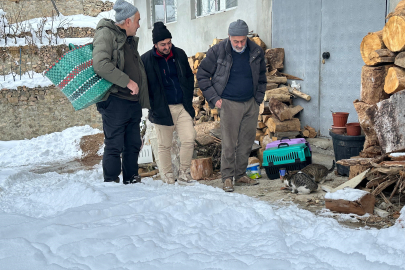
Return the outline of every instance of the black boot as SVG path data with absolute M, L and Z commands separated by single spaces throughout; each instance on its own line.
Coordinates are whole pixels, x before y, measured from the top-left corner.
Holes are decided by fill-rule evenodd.
M 127 181 L 122 182 L 126 185 L 127 184 L 132 184 L 141 183 L 141 177 L 138 175 L 134 175 Z

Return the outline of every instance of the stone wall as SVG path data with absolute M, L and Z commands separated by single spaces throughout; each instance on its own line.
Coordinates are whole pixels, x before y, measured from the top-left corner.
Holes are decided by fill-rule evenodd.
M 13 22 L 18 18 L 18 22 L 35 18 L 47 17 L 51 17 L 54 10 L 51 0 L 0 0 L 0 8 L 7 12 L 7 18 Z M 82 14 L 92 16 L 97 16 L 100 12 L 112 10 L 113 3 L 107 1 L 105 2 L 98 0 L 55 0 L 58 9 L 64 16 Z M 17 16 L 20 12 L 21 16 Z
M 65 130 L 67 128 L 75 126 L 89 125 L 95 128 L 102 129 L 102 123 L 100 114 L 96 110 L 95 104 L 83 110 L 76 111 L 63 93 L 54 86 L 42 87 L 33 88 L 19 87 L 18 90 L 0 89 L 0 114 L 2 119 L 0 123 L 0 141 L 30 139 L 42 135 Z

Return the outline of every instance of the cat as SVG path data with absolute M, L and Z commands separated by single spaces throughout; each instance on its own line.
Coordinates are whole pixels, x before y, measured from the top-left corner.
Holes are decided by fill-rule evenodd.
M 288 186 L 292 188 L 292 192 L 294 193 L 303 194 L 308 194 L 318 189 L 318 185 L 314 180 L 312 177 L 301 171 L 289 171 L 284 177 L 284 183 Z
M 335 162 L 333 159 L 333 164 L 330 170 L 326 166 L 319 164 L 311 164 L 303 168 L 301 171 L 308 175 L 312 177 L 316 183 L 322 183 L 326 180 L 326 176 L 334 170 L 335 166 Z

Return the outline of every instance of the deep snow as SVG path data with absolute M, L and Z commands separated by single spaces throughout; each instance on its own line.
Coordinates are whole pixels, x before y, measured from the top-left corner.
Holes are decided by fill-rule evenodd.
M 388 229 L 351 229 L 343 227 L 334 219 L 318 216 L 294 206 L 272 205 L 237 193 L 226 193 L 219 189 L 199 184 L 191 187 L 164 184 L 159 180 L 143 179 L 144 184 L 128 185 L 104 183 L 100 164 L 92 170 L 66 174 L 51 173 L 41 174 L 31 173 L 30 169 L 55 161 L 64 162 L 81 156 L 78 145 L 80 137 L 100 132 L 87 126 L 70 128 L 62 132 L 42 136 L 29 140 L 0 142 L 0 269 L 221 269 L 405 269 L 405 230 L 400 222 Z M 405 217 L 403 209 L 400 221 Z

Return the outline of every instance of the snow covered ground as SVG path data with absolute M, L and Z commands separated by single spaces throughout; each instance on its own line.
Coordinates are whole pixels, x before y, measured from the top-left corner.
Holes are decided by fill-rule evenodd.
M 80 156 L 79 141 L 82 136 L 101 132 L 87 126 L 70 128 L 64 131 L 43 136 L 29 140 L 0 142 L 0 270 L 32 269 L 177 269 L 365 269 L 369 270 L 396 269 L 405 269 L 405 223 L 398 222 L 395 226 L 385 229 L 351 229 L 343 227 L 334 219 L 316 216 L 295 206 L 277 206 L 235 193 L 226 193 L 219 189 L 203 185 L 187 187 L 162 184 L 161 180 L 143 179 L 144 184 L 128 185 L 104 183 L 100 164 L 92 170 L 65 174 L 51 173 L 41 174 L 31 173 L 30 169 L 52 162 L 66 162 Z M 403 209 L 400 221 L 405 218 Z

